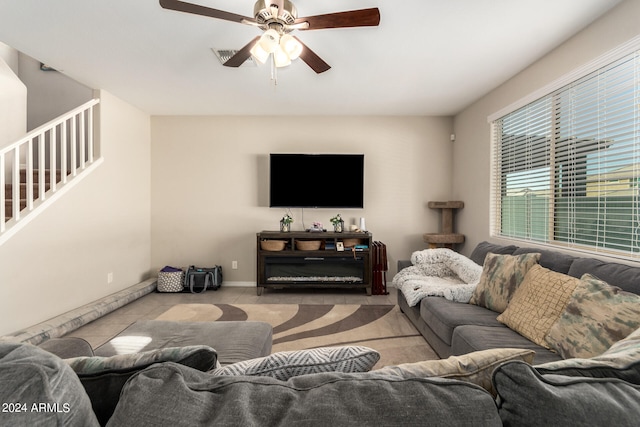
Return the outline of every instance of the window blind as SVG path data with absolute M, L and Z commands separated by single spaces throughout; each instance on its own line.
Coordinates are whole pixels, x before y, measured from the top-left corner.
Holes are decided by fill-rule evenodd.
M 493 148 L 492 230 L 494 235 L 609 253 L 613 252 L 636 258 L 640 257 L 640 51 L 636 51 L 546 95 L 492 122 Z

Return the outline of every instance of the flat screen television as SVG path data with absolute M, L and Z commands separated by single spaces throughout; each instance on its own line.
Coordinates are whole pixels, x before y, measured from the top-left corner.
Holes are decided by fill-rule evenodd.
M 270 157 L 269 188 L 270 196 L 269 203 L 270 207 L 332 208 L 364 208 L 364 154 L 279 154 L 271 153 Z

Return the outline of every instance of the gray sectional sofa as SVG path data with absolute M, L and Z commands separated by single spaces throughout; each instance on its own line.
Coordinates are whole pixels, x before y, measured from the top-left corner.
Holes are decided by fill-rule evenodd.
M 481 350 L 512 347 L 535 350 L 534 363 L 544 363 L 561 359 L 560 355 L 532 342 L 497 320 L 499 313 L 477 305 L 454 302 L 437 296 L 425 297 L 418 305 L 410 307 L 402 292 L 398 289 L 398 305 L 440 357 L 444 358 L 454 355 L 460 355 Z M 576 257 L 555 251 L 493 244 L 486 241 L 479 243 L 469 257 L 477 264 L 482 265 L 488 253 L 512 255 L 519 255 L 529 253 L 540 253 L 539 263 L 542 267 L 577 278 L 589 273 L 628 292 L 640 294 L 640 268 L 616 263 L 609 263 L 593 258 Z M 401 260 L 398 264 L 398 271 L 411 265 L 411 261 Z
M 477 305 L 449 301 L 442 297 L 426 297 L 419 308 L 409 307 L 399 294 L 400 305 L 443 359 L 389 366 L 370 371 L 380 357 L 375 350 L 357 346 L 284 352 L 219 366 L 215 343 L 163 348 L 181 335 L 170 330 L 184 325 L 162 325 L 166 332 L 159 347 L 132 354 L 101 357 L 91 356 L 91 350 L 82 340 L 73 338 L 50 340 L 39 345 L 0 339 L 0 425 L 127 426 L 326 426 L 382 425 L 387 426 L 543 426 L 558 425 L 593 426 L 600 425 L 635 426 L 640 418 L 640 326 L 602 353 L 590 358 L 565 358 L 531 342 L 495 320 L 498 314 Z M 543 251 L 539 263 L 580 277 L 585 271 L 609 280 L 638 295 L 638 269 Z M 475 262 L 482 262 L 489 253 L 531 253 L 529 249 L 499 246 L 484 242 L 471 254 Z M 634 311 L 638 306 L 635 295 L 630 295 Z

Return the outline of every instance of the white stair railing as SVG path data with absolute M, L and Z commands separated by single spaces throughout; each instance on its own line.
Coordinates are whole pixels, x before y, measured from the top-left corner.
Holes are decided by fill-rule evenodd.
M 97 163 L 99 157 L 94 136 L 94 122 L 98 116 L 94 113 L 100 99 L 94 99 L 77 108 L 35 129 L 16 142 L 0 149 L 0 244 L 4 243 L 10 233 L 46 204 L 81 174 Z

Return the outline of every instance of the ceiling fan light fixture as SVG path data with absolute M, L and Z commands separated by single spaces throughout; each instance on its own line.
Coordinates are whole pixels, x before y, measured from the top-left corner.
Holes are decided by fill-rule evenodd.
M 279 45 L 279 41 L 280 37 L 277 31 L 273 29 L 268 29 L 270 30 L 265 31 L 257 44 L 265 51 L 269 53 L 275 52 Z
M 269 57 L 269 52 L 265 51 L 260 45 L 260 43 L 256 43 L 250 51 L 251 55 L 258 61 L 263 64 L 266 63 Z
M 292 61 L 298 58 L 302 52 L 303 47 L 301 43 L 294 37 L 288 34 L 286 34 L 281 37 L 280 41 L 280 45 L 287 54 Z
M 274 60 L 276 67 L 280 68 L 281 67 L 285 67 L 291 64 L 291 59 L 285 50 L 280 46 L 278 46 L 276 50 L 273 54 L 274 56 Z

